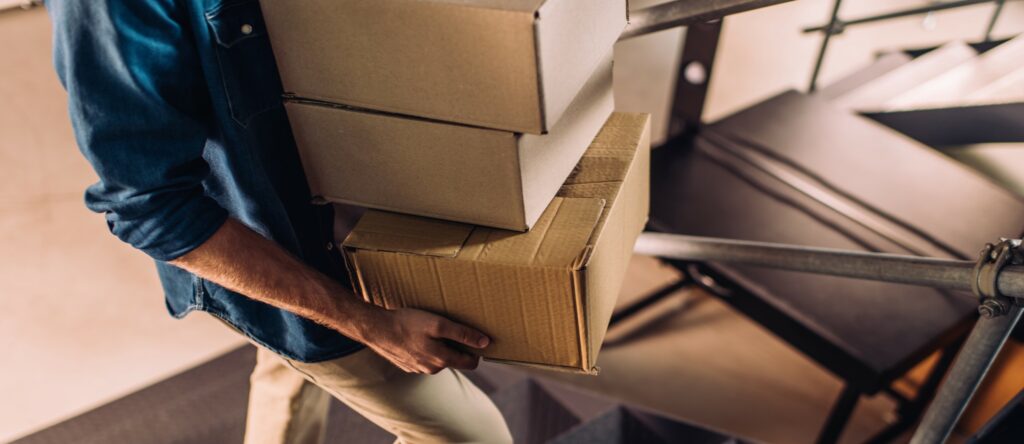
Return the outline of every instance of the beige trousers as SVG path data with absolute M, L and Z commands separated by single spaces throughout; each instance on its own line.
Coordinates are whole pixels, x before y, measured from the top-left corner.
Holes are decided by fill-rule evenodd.
M 488 397 L 459 372 L 447 369 L 435 375 L 407 374 L 369 349 L 338 359 L 317 363 L 303 363 L 289 360 L 258 346 L 257 363 L 251 377 L 251 387 L 244 444 L 319 444 L 323 442 L 330 396 L 335 397 L 374 423 L 395 435 L 398 443 L 512 443 L 512 438 L 503 417 Z

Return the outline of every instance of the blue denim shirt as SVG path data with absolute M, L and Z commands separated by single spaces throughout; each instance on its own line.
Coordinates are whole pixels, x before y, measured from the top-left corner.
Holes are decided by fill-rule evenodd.
M 166 263 L 201 245 L 231 216 L 277 243 L 312 266 L 336 278 L 346 279 L 337 252 L 330 248 L 331 208 L 313 206 L 281 101 L 282 88 L 257 0 L 48 0 L 46 4 L 54 26 L 53 44 L 56 70 L 68 93 L 70 114 L 78 144 L 101 178 L 85 194 L 86 206 L 105 215 L 111 233 L 155 259 L 170 313 L 179 318 L 194 310 L 204 310 L 227 321 L 259 343 L 287 357 L 308 363 L 350 354 L 362 346 L 336 332 L 290 313 L 248 298 L 197 277 Z

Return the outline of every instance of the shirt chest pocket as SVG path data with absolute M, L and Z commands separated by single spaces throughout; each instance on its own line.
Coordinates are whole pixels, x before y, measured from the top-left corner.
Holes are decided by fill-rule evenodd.
M 214 39 L 215 52 L 220 69 L 228 105 L 233 119 L 244 127 L 255 115 L 281 106 L 281 85 L 258 0 L 227 0 L 209 10 L 205 15 Z

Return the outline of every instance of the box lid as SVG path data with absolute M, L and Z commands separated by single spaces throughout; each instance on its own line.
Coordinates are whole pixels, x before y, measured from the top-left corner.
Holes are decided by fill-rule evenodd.
M 344 246 L 366 250 L 383 251 L 452 258 L 458 260 L 529 266 L 578 268 L 588 249 L 590 237 L 605 207 L 605 200 L 592 198 L 555 198 L 530 232 L 521 233 L 403 214 L 379 211 L 368 211 L 344 241 Z
M 626 24 L 626 0 L 385 0 L 365 1 L 307 0 L 300 2 L 280 0 L 261 0 L 261 6 L 285 91 L 305 98 L 482 127 L 542 135 L 555 126 L 574 98 L 616 42 Z

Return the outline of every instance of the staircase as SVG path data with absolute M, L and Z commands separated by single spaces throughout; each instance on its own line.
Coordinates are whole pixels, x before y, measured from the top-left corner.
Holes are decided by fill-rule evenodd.
M 255 361 L 255 349 L 246 346 L 168 379 L 18 440 L 13 444 L 63 444 L 72 442 L 82 444 L 225 444 L 242 442 L 250 371 Z M 598 444 L 633 443 L 738 443 L 742 441 L 649 411 L 551 381 L 530 376 L 511 367 L 484 363 L 479 370 L 465 374 L 491 397 L 504 416 L 517 443 Z M 395 438 L 336 400 L 331 406 L 326 443 L 391 444 Z

